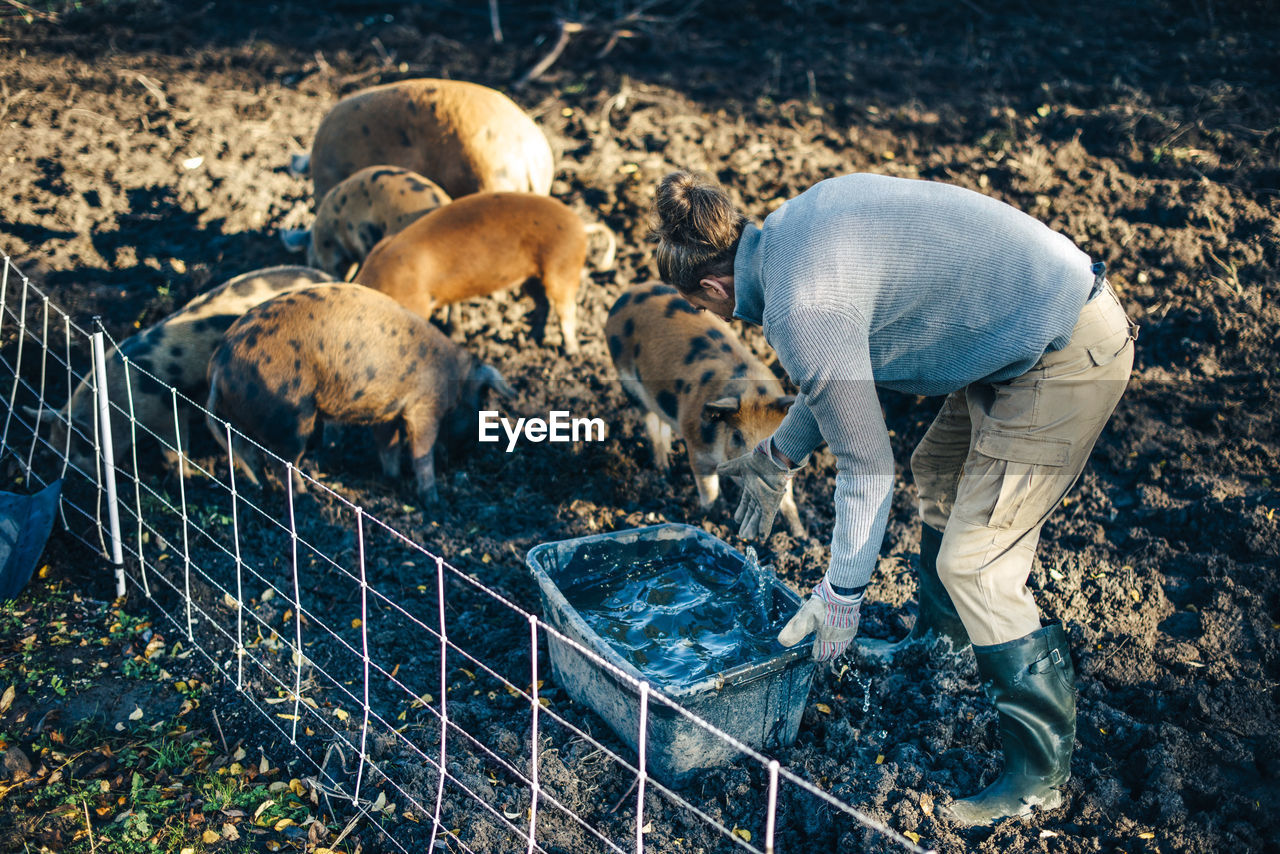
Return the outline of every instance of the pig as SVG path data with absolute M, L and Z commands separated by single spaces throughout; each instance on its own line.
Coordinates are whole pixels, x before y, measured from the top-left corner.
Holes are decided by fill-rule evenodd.
M 494 367 L 480 363 L 426 320 L 398 304 L 391 298 L 361 285 L 340 283 L 294 292 L 258 305 L 233 324 L 208 363 L 207 426 L 226 451 L 226 422 L 294 466 L 294 490 L 307 491 L 297 467 L 320 420 L 373 426 L 383 473 L 392 480 L 400 477 L 401 427 L 413 461 L 417 490 L 423 501 L 433 505 L 438 499 L 433 452 L 438 438 L 455 447 L 475 431 L 482 392 L 490 388 L 507 397 L 514 392 Z M 253 485 L 262 485 L 259 448 L 233 432 L 235 463 Z
M 317 203 L 334 185 L 368 165 L 393 165 L 412 170 L 439 184 L 452 199 L 480 191 L 513 191 L 549 194 L 555 168 L 550 145 L 534 121 L 516 104 L 500 92 L 478 84 L 453 80 L 418 78 L 375 86 L 344 97 L 327 113 L 319 125 L 306 166 L 311 172 Z
M 307 264 L 348 281 L 371 250 L 383 237 L 395 234 L 426 213 L 448 203 L 451 199 L 436 183 L 410 170 L 399 167 L 380 165 L 364 168 L 334 186 L 320 202 L 307 247 Z
M 720 491 L 717 464 L 751 451 L 760 440 L 773 434 L 795 398 L 786 394 L 779 379 L 762 363 L 723 320 L 690 304 L 675 288 L 662 284 L 641 284 L 624 291 L 611 307 L 605 326 L 608 348 L 625 392 L 645 412 L 644 423 L 654 448 L 654 461 L 659 470 L 668 471 L 673 432 L 684 439 L 701 506 L 707 509 L 717 501 Z M 800 537 L 805 531 L 789 484 L 780 509 L 793 534 Z
M 207 361 L 229 326 L 248 309 L 278 294 L 335 280 L 328 272 L 299 266 L 279 266 L 241 274 L 192 299 L 181 308 L 145 330 L 128 338 L 106 353 L 107 393 L 112 405 L 112 437 L 116 463 L 132 446 L 129 393 L 139 439 L 151 434 L 165 438 L 163 457 L 170 466 L 178 462 L 179 452 L 170 449 L 174 439 L 175 425 L 171 385 L 190 399 L 203 400 Z M 92 441 L 97 413 L 92 376 L 87 376 L 75 387 L 62 411 L 28 409 L 28 413 L 53 424 L 49 443 L 60 453 L 66 446 L 69 424 Z M 180 405 L 178 441 L 185 474 L 191 472 L 185 463 L 189 434 L 190 407 Z M 68 460 L 83 472 L 95 470 L 91 450 L 72 443 Z M 122 360 L 126 357 L 134 368 L 126 378 Z
M 529 321 L 535 339 L 542 344 L 550 305 L 556 308 L 566 353 L 577 353 L 576 300 L 587 252 L 587 233 L 602 230 L 610 242 L 600 266 L 611 266 L 616 246 L 612 234 L 603 226 L 586 227 L 570 208 L 554 198 L 530 193 L 474 193 L 428 213 L 373 247 L 354 280 L 389 296 L 426 318 L 437 308 L 521 284 L 536 304 Z

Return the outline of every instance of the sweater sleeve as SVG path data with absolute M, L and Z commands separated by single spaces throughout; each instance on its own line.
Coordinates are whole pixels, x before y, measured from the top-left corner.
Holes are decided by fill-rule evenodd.
M 783 454 L 798 465 L 824 441 L 820 429 L 807 404 L 804 395 L 800 394 L 792 404 L 782 422 L 775 431 L 772 438 L 775 446 Z
M 856 312 L 823 307 L 804 307 L 791 310 L 770 325 L 769 336 L 782 364 L 803 395 L 804 408 L 793 417 L 790 412 L 775 437 L 778 449 L 795 459 L 817 446 L 805 425 L 812 422 L 836 458 L 835 521 L 828 578 L 831 583 L 845 588 L 867 585 L 875 567 L 887 524 L 894 478 L 892 450 L 874 382 L 865 323 Z

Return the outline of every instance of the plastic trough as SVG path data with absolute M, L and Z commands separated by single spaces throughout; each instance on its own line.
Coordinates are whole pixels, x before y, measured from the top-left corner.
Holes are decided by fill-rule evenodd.
M 591 628 L 565 597 L 562 588 L 594 583 L 614 577 L 636 565 L 672 561 L 697 553 L 711 552 L 719 558 L 744 563 L 744 556 L 717 538 L 689 525 L 666 524 L 541 544 L 528 551 L 527 562 L 540 587 L 545 622 L 639 683 L 644 681 L 689 712 L 746 745 L 762 752 L 790 744 L 796 736 L 814 674 L 810 639 L 770 657 L 747 662 L 690 685 L 668 686 L 637 669 Z M 591 707 L 633 752 L 639 749 L 639 688 L 552 634 L 548 643 L 554 679 L 573 700 Z M 683 786 L 701 770 L 729 764 L 741 751 L 659 700 L 649 700 L 647 770 L 659 780 L 673 787 Z M 774 584 L 775 596 L 784 599 L 783 609 L 795 613 L 801 600 L 782 584 Z

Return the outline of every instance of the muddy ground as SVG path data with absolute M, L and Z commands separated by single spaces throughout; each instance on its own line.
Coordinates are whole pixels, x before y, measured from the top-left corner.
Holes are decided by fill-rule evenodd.
M 327 448 L 306 470 L 527 611 L 541 607 L 521 557 L 536 543 L 656 521 L 690 521 L 734 543 L 725 505 L 703 515 L 683 459 L 667 477 L 653 471 L 643 430 L 616 384 L 600 329 L 619 290 L 656 275 L 646 233 L 655 182 L 675 166 L 712 170 L 756 217 L 822 178 L 856 170 L 948 181 L 985 192 L 1038 216 L 1101 259 L 1141 332 L 1133 381 L 1074 493 L 1047 526 L 1032 580 L 1043 611 L 1067 623 L 1079 677 L 1079 731 L 1064 807 L 990 829 L 961 830 L 940 819 L 932 805 L 976 790 L 999 770 L 995 715 L 981 693 L 971 655 L 923 649 L 892 670 L 857 657 L 818 675 L 796 744 L 775 753 L 787 769 L 937 851 L 1276 851 L 1280 729 L 1280 444 L 1275 419 L 1280 373 L 1280 86 L 1280 15 L 1271 3 L 828 2 L 500 4 L 503 43 L 494 43 L 486 3 L 259 3 L 85 2 L 52 20 L 22 21 L 0 2 L 0 248 L 84 326 L 95 315 L 120 339 L 222 280 L 256 268 L 300 261 L 281 247 L 278 231 L 310 224 L 309 183 L 284 169 L 338 97 L 367 85 L 418 75 L 467 79 L 506 90 L 539 121 L 559 155 L 554 194 L 619 237 L 617 267 L 590 273 L 580 299 L 581 355 L 529 342 L 522 302 L 508 295 L 469 306 L 455 334 L 511 378 L 524 414 L 562 408 L 608 421 L 607 442 L 480 449 L 444 469 L 441 507 L 424 514 L 409 489 L 379 480 L 373 449 L 357 434 Z M 899 489 L 861 632 L 897 637 L 911 622 L 918 529 L 907 457 L 940 401 L 883 395 L 899 461 Z M 634 812 L 630 775 L 576 735 L 547 725 L 541 780 L 564 804 L 628 849 Z M 519 817 L 529 798 L 485 753 L 461 746 L 451 769 L 493 812 L 455 786 L 446 790 L 445 815 L 472 851 L 524 850 L 519 834 L 502 830 L 498 812 Z M 798 478 L 797 493 L 811 536 L 773 535 L 766 552 L 790 585 L 807 590 L 825 568 L 834 470 L 828 455 Z M 517 682 L 529 672 L 528 625 L 466 584 L 450 630 L 483 662 Z M 784 787 L 777 834 L 782 851 L 893 850 L 899 844 Z M 528 706 L 454 669 L 450 716 L 505 757 L 529 751 Z M 696 808 L 763 845 L 763 772 L 751 762 L 707 774 L 685 794 Z M 432 564 L 371 533 L 370 581 L 427 623 L 436 618 Z M 416 693 L 431 691 L 438 662 L 405 614 L 380 605 L 370 644 Z M 317 561 L 303 579 L 305 606 L 358 646 L 359 589 Z M 650 851 L 733 851 L 735 842 L 651 794 Z M 299 506 L 299 532 L 321 552 L 347 563 L 357 549 L 352 512 L 336 501 L 305 498 Z M 245 535 L 246 558 L 283 589 L 290 585 L 288 533 L 265 523 Z M 394 737 L 374 747 L 402 787 L 430 805 L 435 777 Z M 273 705 L 255 712 L 227 685 L 226 720 L 266 745 L 282 738 Z M 546 851 L 597 850 L 603 844 L 544 805 L 538 840 Z M 555 711 L 629 758 L 597 718 L 560 693 L 548 675 L 543 691 Z M 197 478 L 186 485 L 207 529 L 226 532 L 225 492 Z M 518 90 L 512 85 L 552 49 L 561 13 L 585 25 L 547 72 Z M 386 829 L 412 851 L 427 827 L 401 796 Z M 330 673 L 358 672 L 358 660 L 317 643 L 308 654 Z M 85 590 L 109 599 L 91 555 L 64 541 L 66 561 L 83 561 Z M 158 494 L 175 497 L 182 485 L 148 454 L 142 465 Z M 437 751 L 433 719 L 410 705 L 407 719 L 426 753 Z M 288 606 L 252 598 L 258 616 L 291 637 Z M 367 850 L 398 849 L 367 825 L 356 832 Z M 255 677 L 268 688 L 272 667 L 291 684 L 287 655 Z M 326 704 L 353 706 L 337 689 L 316 683 Z M 407 708 L 384 679 L 374 700 Z M 222 594 L 199 588 L 198 601 L 215 612 Z M 13 359 L 13 320 L 6 316 L 5 355 Z M 302 743 L 319 759 L 325 733 Z M 211 442 L 195 450 L 217 466 Z M 280 519 L 285 505 L 261 500 Z

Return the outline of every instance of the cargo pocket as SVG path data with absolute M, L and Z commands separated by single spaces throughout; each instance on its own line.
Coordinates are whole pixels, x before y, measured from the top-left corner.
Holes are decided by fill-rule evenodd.
M 992 528 L 1030 528 L 1056 503 L 1067 484 L 1062 482 L 1070 455 L 1071 442 L 1065 439 L 1029 436 L 1025 434 L 988 429 L 980 431 L 974 450 L 978 458 L 974 473 L 984 481 L 973 491 L 977 504 L 969 514 L 987 518 L 978 520 Z
M 1109 364 L 1117 358 L 1125 349 L 1133 337 L 1128 329 L 1110 335 L 1101 342 L 1087 348 L 1089 356 L 1094 365 L 1101 367 Z

